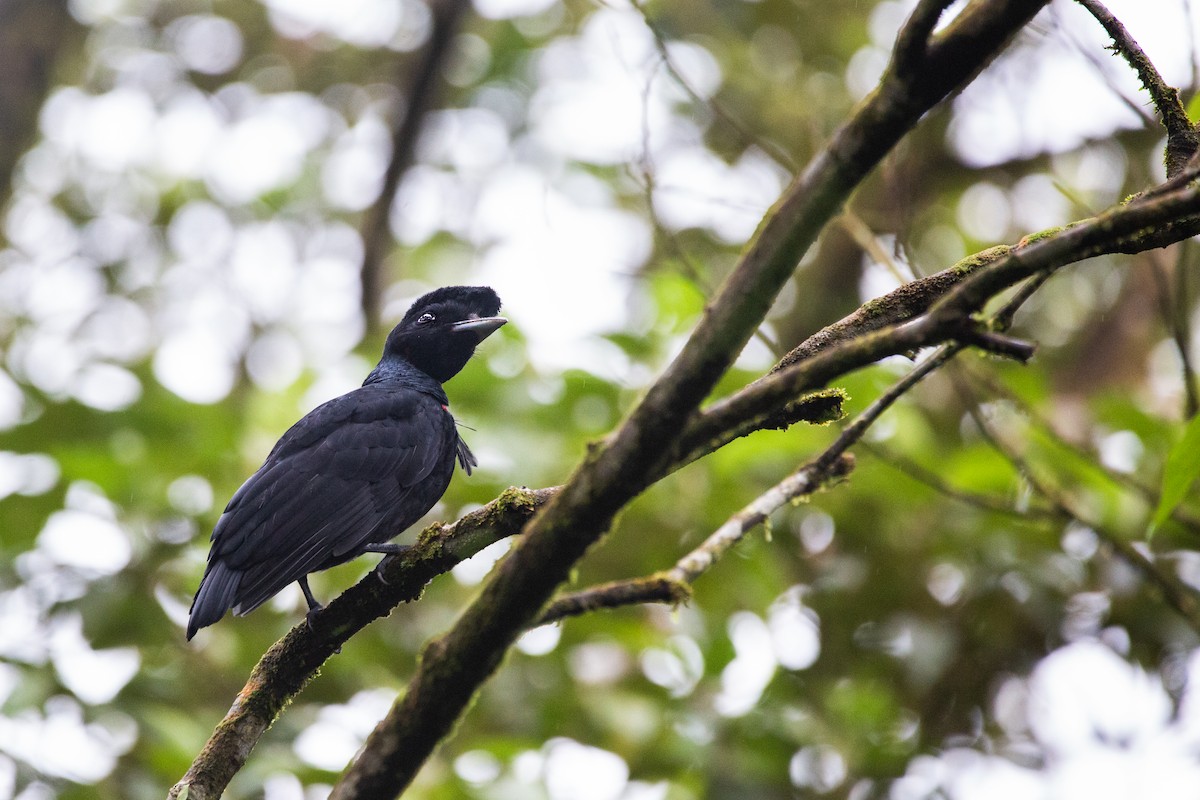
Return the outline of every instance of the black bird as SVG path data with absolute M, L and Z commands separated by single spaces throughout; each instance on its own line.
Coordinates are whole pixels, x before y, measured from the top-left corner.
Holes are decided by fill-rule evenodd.
M 501 300 L 489 287 L 451 286 L 420 296 L 387 338 L 381 360 L 358 389 L 322 404 L 292 426 L 280 439 L 261 466 L 233 496 L 213 530 L 207 566 L 191 608 L 186 638 L 223 617 L 231 607 L 238 616 L 252 611 L 294 580 L 299 583 L 312 613 L 320 607 L 308 586 L 307 575 L 345 562 L 367 552 L 396 553 L 401 547 L 388 541 L 419 519 L 439 500 L 449 484 L 456 460 L 469 475 L 476 459 L 458 433 L 442 385 L 464 367 L 479 343 L 507 321 L 497 315 Z

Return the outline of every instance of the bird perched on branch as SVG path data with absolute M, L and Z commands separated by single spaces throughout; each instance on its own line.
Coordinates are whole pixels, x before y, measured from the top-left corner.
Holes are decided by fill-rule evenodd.
M 261 466 L 233 496 L 213 530 L 207 566 L 191 608 L 186 638 L 223 617 L 230 608 L 240 616 L 253 610 L 293 581 L 300 583 L 311 614 L 320 608 L 308 585 L 307 574 L 343 563 L 367 552 L 392 553 L 402 549 L 389 541 L 419 519 L 441 498 L 449 483 L 456 460 L 468 474 L 477 461 L 458 433 L 442 384 L 461 371 L 481 341 L 507 322 L 497 315 L 501 301 L 490 287 L 451 286 L 420 296 L 389 335 L 380 360 L 360 388 L 320 405 L 290 428 L 280 439 Z

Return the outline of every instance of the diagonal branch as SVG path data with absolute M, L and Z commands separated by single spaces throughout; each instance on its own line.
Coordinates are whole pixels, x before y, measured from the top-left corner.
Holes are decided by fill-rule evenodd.
M 208 800 L 219 798 L 234 775 L 240 770 L 254 746 L 285 706 L 305 687 L 326 660 L 333 656 L 356 633 L 375 619 L 388 615 L 397 605 L 419 599 L 429 581 L 496 541 L 517 533 L 525 522 L 554 495 L 556 488 L 534 490 L 511 488 L 490 503 L 449 525 L 437 523 L 423 530 L 416 544 L 402 553 L 382 560 L 378 568 L 333 600 L 313 618 L 312 627 L 303 621 L 265 652 L 227 714 L 181 780 L 170 790 L 169 799 Z
M 70 3 L 65 0 L 8 0 L 0 4 L 0 75 L 4 76 L 0 83 L 0 211 L 7 206 L 13 191 L 13 178 L 18 162 L 37 136 L 39 111 L 55 82 L 56 75 L 77 51 L 86 31 L 84 26 L 72 16 Z M 4 241 L 5 233 L 0 230 L 0 241 Z
M 967 402 L 968 412 L 978 429 L 992 447 L 1013 465 L 1025 481 L 1067 519 L 1074 520 L 1095 532 L 1100 539 L 1119 559 L 1127 564 L 1159 591 L 1164 599 L 1194 631 L 1200 632 L 1200 596 L 1168 570 L 1161 569 L 1141 548 L 1087 513 L 1071 494 L 1037 474 L 1028 461 L 1001 437 L 997 435 L 980 411 L 976 402 Z M 959 387 L 965 393 L 969 393 L 966 387 Z
M 1166 154 L 1167 175 L 1174 176 L 1200 148 L 1200 136 L 1190 121 L 1176 89 L 1167 84 L 1144 51 L 1120 21 L 1098 0 L 1077 0 L 1105 29 L 1114 42 L 1113 49 L 1120 54 L 1137 73 L 1142 85 L 1150 95 L 1168 135 Z
M 674 567 L 647 577 L 613 582 L 557 597 L 543 612 L 536 624 L 544 624 L 597 609 L 655 602 L 675 604 L 685 601 L 691 594 L 690 586 L 752 529 L 785 504 L 810 495 L 832 482 L 847 476 L 856 464 L 848 449 L 859 442 L 867 430 L 892 404 L 930 374 L 948 363 L 967 346 L 962 342 L 954 342 L 944 346 L 903 377 L 855 418 L 826 450 L 734 515 L 698 547 L 677 561 Z M 993 325 L 997 331 L 1007 330 L 1018 310 L 1047 279 L 1044 273 L 1027 282 L 994 316 Z
M 678 560 L 674 566 L 656 575 L 606 584 L 556 598 L 543 612 L 536 624 L 543 624 L 596 609 L 652 602 L 678 603 L 690 597 L 690 586 L 750 532 L 785 504 L 813 494 L 825 486 L 848 475 L 856 463 L 848 451 L 865 433 L 884 411 L 926 376 L 946 363 L 965 347 L 959 344 L 950 344 L 928 358 L 902 378 L 851 422 L 828 448 L 732 516 L 699 546 Z
M 413 164 L 416 146 L 425 118 L 437 105 L 441 92 L 440 72 L 452 53 L 452 44 L 471 5 L 469 0 L 429 0 L 432 21 L 429 38 L 414 67 L 407 60 L 403 64 L 406 72 L 411 71 L 405 98 L 405 107 L 393 131 L 390 159 L 383 176 L 381 188 L 376 200 L 365 212 L 362 224 L 363 257 L 360 269 L 361 303 L 368 331 L 377 328 L 380 322 L 381 300 L 384 287 L 383 266 L 384 256 L 392 241 L 389 224 L 392 205 L 402 176 Z
M 561 596 L 552 601 L 534 624 L 546 624 L 599 609 L 651 603 L 679 604 L 691 597 L 691 585 L 750 532 L 785 504 L 813 494 L 850 473 L 855 463 L 852 455 L 843 452 L 830 456 L 832 449 L 816 459 L 807 463 L 732 516 L 695 549 L 686 554 L 667 570 L 647 577 L 611 582 Z
M 803 419 L 821 421 L 839 416 L 841 396 L 835 392 L 796 399 L 834 377 L 889 355 L 913 351 L 928 344 L 953 337 L 950 328 L 923 331 L 919 326 L 896 327 L 896 323 L 918 317 L 970 276 L 1019 257 L 1022 267 L 998 285 L 997 291 L 1028 274 L 1044 275 L 1095 250 L 1110 252 L 1130 244 L 1125 231 L 1131 227 L 1161 225 L 1194 200 L 1184 181 L 1174 179 L 1178 195 L 1147 192 L 1137 202 L 1167 198 L 1166 204 L 1122 208 L 1047 236 L 1077 235 L 1088 226 L 1103 228 L 1108 238 L 1056 259 L 1043 252 L 1027 253 L 1028 241 L 982 252 L 938 274 L 906 285 L 814 335 L 769 375 L 726 400 L 714 404 L 690 422 L 680 438 L 676 456 L 655 479 L 750 432 Z M 372 575 L 333 601 L 319 617 L 315 631 L 300 625 L 266 653 L 229 713 L 171 796 L 190 786 L 192 798 L 217 797 L 270 723 L 331 655 L 357 631 L 398 604 L 417 598 L 426 582 L 496 539 L 516 534 L 533 513 L 548 502 L 555 489 L 509 491 L 488 506 L 450 526 L 440 526 L 438 537 L 426 533 L 416 548 L 401 558 L 387 560 L 384 574 L 392 591 L 379 593 L 379 582 Z M 1155 246 L 1158 241 L 1149 236 L 1143 247 Z M 1123 215 L 1138 215 L 1132 224 Z M 490 518 L 491 532 L 481 524 Z
M 1096 217 L 998 251 L 999 257 L 990 255 L 957 276 L 954 268 L 906 286 L 854 312 L 868 329 L 874 327 L 874 317 L 884 316 L 890 325 L 847 339 L 853 324 L 816 335 L 794 352 L 804 352 L 794 360 L 790 353 L 779 368 L 731 396 L 710 405 L 687 425 L 677 445 L 684 452 L 700 443 L 718 441 L 750 420 L 768 418 L 776 409 L 796 397 L 824 386 L 831 378 L 888 356 L 905 353 L 960 337 L 965 321 L 996 295 L 1039 273 L 1052 273 L 1062 267 L 1100 254 L 1139 251 L 1169 244 L 1191 235 L 1191 224 L 1176 227 L 1175 221 L 1193 218 L 1200 210 L 1200 191 L 1186 184 L 1163 194 L 1148 192 L 1123 206 L 1115 207 Z M 906 322 L 891 322 L 906 319 L 913 308 L 929 307 L 928 313 Z M 935 287 L 947 287 L 939 294 Z
M 679 355 L 616 432 L 588 456 L 549 505 L 527 525 L 521 539 L 450 631 L 428 645 L 407 690 L 365 743 L 363 751 L 334 788 L 331 798 L 390 797 L 402 792 L 437 744 L 446 736 L 517 637 L 533 621 L 588 548 L 606 532 L 615 514 L 671 462 L 672 441 L 748 340 L 805 251 L 859 183 L 930 108 L 977 73 L 1042 6 L 1045 0 L 997 0 L 970 4 L 940 33 L 921 43 L 921 55 L 897 54 L 910 70 L 889 69 L 877 89 L 792 184 L 769 214 Z
M 679 87 L 697 104 L 710 110 L 714 117 L 735 134 L 742 143 L 759 148 L 778 164 L 791 171 L 795 171 L 796 166 L 790 155 L 771 141 L 758 135 L 741 122 L 714 98 L 703 96 L 678 68 L 669 51 L 667 40 L 660 26 L 651 15 L 645 0 L 634 0 L 633 7 L 640 15 L 645 26 L 651 33 L 663 67 Z

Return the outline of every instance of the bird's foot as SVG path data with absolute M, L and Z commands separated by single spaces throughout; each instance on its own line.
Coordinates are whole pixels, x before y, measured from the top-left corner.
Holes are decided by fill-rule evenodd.
M 297 580 L 307 604 L 308 608 L 306 615 L 306 620 L 309 630 L 315 633 L 316 631 L 314 621 L 317 614 L 323 609 L 323 605 L 314 596 L 308 584 L 307 575 L 306 575 Z
M 372 552 L 385 554 L 385 556 L 376 566 L 373 571 L 380 581 L 386 585 L 389 583 L 385 577 L 384 573 L 386 566 L 392 558 L 405 552 L 412 549 L 412 545 L 404 545 L 388 542 L 383 543 L 376 543 L 368 545 L 364 552 Z
M 385 585 L 389 585 L 389 582 L 385 576 L 386 566 L 389 562 L 392 556 L 388 555 L 381 560 L 372 571 L 379 581 Z
M 323 610 L 324 606 L 318 602 L 310 605 L 306 615 L 306 621 L 309 631 L 316 632 L 315 621 L 316 616 Z
M 306 623 L 309 631 L 315 634 L 317 633 L 315 622 L 316 616 L 324 609 L 323 605 L 314 601 L 306 614 Z M 337 654 L 341 654 L 341 646 L 337 646 L 332 653 Z

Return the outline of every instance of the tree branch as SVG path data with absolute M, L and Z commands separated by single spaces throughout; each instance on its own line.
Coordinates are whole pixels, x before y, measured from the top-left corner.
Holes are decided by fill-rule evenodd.
M 601 609 L 610 609 L 634 605 L 663 604 L 674 606 L 687 602 L 691 597 L 690 585 L 667 572 L 661 572 L 641 578 L 625 579 L 597 585 L 579 591 L 566 593 L 554 599 L 530 627 L 535 627 L 552 623 Z
M 814 333 L 788 353 L 772 368 L 771 373 L 776 373 L 792 365 L 803 361 L 839 343 L 847 341 L 868 332 L 883 329 L 921 316 L 952 287 L 958 284 L 969 274 L 1010 254 L 1014 246 L 1000 245 L 976 253 L 935 274 L 906 283 L 886 295 L 866 303 L 844 318 Z
M 1123 56 L 1138 75 L 1142 85 L 1146 89 L 1159 113 L 1159 117 L 1168 135 L 1165 159 L 1168 177 L 1175 175 L 1200 148 L 1200 136 L 1192 124 L 1180 99 L 1178 90 L 1168 85 L 1140 46 L 1123 25 L 1099 0 L 1077 0 L 1105 29 L 1113 41 L 1113 50 Z
M 687 600 L 691 596 L 690 586 L 752 530 L 785 504 L 810 495 L 832 482 L 847 476 L 856 464 L 848 449 L 858 441 L 885 410 L 926 376 L 952 359 L 965 346 L 957 343 L 945 346 L 902 378 L 851 422 L 827 449 L 732 516 L 699 546 L 678 560 L 673 567 L 651 576 L 614 582 L 567 594 L 555 599 L 542 614 L 537 624 L 543 624 L 596 609 L 654 602 L 674 604 Z
M 671 442 L 746 343 L 807 248 L 863 178 L 927 110 L 981 69 L 1042 6 L 1045 0 L 999 0 L 968 5 L 944 31 L 931 39 L 911 73 L 886 72 L 881 84 L 800 175 L 773 208 L 681 352 L 613 436 L 592 451 L 555 498 L 526 526 L 520 542 L 493 573 L 478 599 L 467 608 L 448 634 L 429 643 L 407 690 L 372 734 L 358 757 L 332 791 L 333 799 L 395 796 L 409 784 L 421 764 L 455 724 L 483 682 L 496 670 L 505 652 L 534 619 L 586 550 L 606 532 L 615 514 L 670 463 Z
M 400 554 L 383 559 L 375 570 L 338 596 L 313 617 L 313 626 L 300 622 L 262 656 L 232 707 L 184 776 L 168 796 L 176 799 L 187 788 L 190 800 L 218 798 L 271 723 L 316 674 L 324 662 L 361 629 L 403 603 L 418 600 L 428 582 L 494 542 L 520 533 L 522 525 L 557 493 L 557 487 L 534 490 L 512 487 L 482 508 L 468 514 L 453 524 L 436 523 L 423 530 L 414 546 Z M 842 391 L 818 392 L 789 405 L 786 414 L 791 423 L 805 421 L 819 424 L 841 418 Z M 688 461 L 671 465 L 671 471 L 714 451 L 701 448 L 687 455 Z M 644 603 L 653 600 L 647 593 Z M 653 586 L 641 590 L 652 593 Z
M 1025 345 L 966 326 L 968 319 L 998 293 L 1040 274 L 1043 280 L 1062 267 L 1100 254 L 1140 251 L 1173 243 L 1189 235 L 1187 226 L 1172 225 L 1200 212 L 1200 191 L 1181 179 L 1195 168 L 1194 158 L 1187 169 L 1169 181 L 1177 187 L 1162 193 L 1158 187 L 1100 215 L 1036 237 L 1027 237 L 1013 247 L 991 248 L 929 278 L 918 280 L 866 305 L 843 320 L 823 330 L 789 353 L 772 372 L 731 396 L 712 404 L 692 419 L 676 442 L 677 451 L 685 453 L 697 448 L 718 446 L 735 432 L 763 422 L 792 399 L 825 386 L 829 380 L 887 356 L 914 352 L 921 348 L 956 339 L 1024 358 L 1028 352 Z M 1164 229 L 1179 238 L 1163 241 Z M 921 308 L 929 309 L 923 316 L 909 317 Z M 854 337 L 856 328 L 867 332 Z
M 72 15 L 65 0 L 8 0 L 0 3 L 0 75 L 4 76 L 0 83 L 0 211 L 4 210 L 11 196 L 13 174 L 19 160 L 33 142 L 37 133 L 39 111 L 52 85 L 62 54 L 75 52 L 86 30 Z M 0 241 L 5 234 L 0 229 Z
M 843 452 L 826 459 L 827 452 L 817 459 L 810 461 L 732 516 L 699 546 L 682 557 L 671 568 L 647 577 L 617 581 L 562 595 L 548 605 L 535 624 L 545 624 L 599 609 L 651 603 L 679 604 L 691 598 L 691 584 L 743 539 L 745 535 L 785 504 L 814 493 L 828 484 L 849 474 L 855 463 L 852 455 Z
M 699 547 L 680 560 L 665 574 L 679 583 L 691 584 L 726 552 L 739 542 L 750 529 L 767 519 L 771 513 L 794 499 L 811 494 L 831 480 L 846 476 L 855 464 L 847 450 L 859 440 L 884 411 L 925 377 L 948 362 L 963 349 L 963 345 L 954 342 L 928 358 L 901 379 L 857 416 L 825 451 L 730 518 Z
M 402 553 L 384 558 L 377 568 L 333 600 L 314 616 L 311 627 L 306 620 L 296 625 L 264 654 L 226 715 L 182 779 L 170 791 L 168 799 L 216 800 L 241 767 L 258 740 L 279 714 L 316 674 L 321 665 L 367 624 L 390 613 L 397 605 L 419 599 L 429 581 L 496 541 L 519 532 L 522 525 L 556 493 L 556 488 L 534 490 L 510 488 L 489 504 L 448 525 L 436 523 L 424 529 L 415 545 Z
M 382 269 L 385 254 L 391 246 L 390 213 L 401 178 L 413 164 L 416 146 L 423 123 L 429 112 L 436 107 L 441 94 L 440 73 L 453 50 L 451 46 L 470 7 L 470 0 L 428 0 L 432 21 L 429 38 L 415 65 L 403 61 L 403 71 L 411 75 L 405 95 L 405 106 L 396 123 L 391 144 L 391 157 L 384 173 L 380 191 L 375 201 L 366 211 L 362 223 L 363 257 L 360 270 L 361 302 L 367 330 L 379 328 L 384 281 Z
M 513 490 L 455 524 L 427 531 L 414 551 L 384 561 L 383 574 L 392 590 L 380 592 L 381 582 L 370 576 L 335 600 L 318 617 L 315 630 L 301 624 L 265 654 L 235 704 L 171 796 L 187 785 L 193 798 L 216 797 L 240 767 L 251 748 L 286 703 L 299 692 L 323 662 L 360 629 L 398 604 L 417 598 L 426 582 L 493 541 L 519 532 L 520 523 L 548 501 L 555 489 L 526 492 L 533 505 L 514 504 L 524 490 Z M 915 330 L 878 329 L 881 319 L 893 324 L 927 308 L 971 275 L 1022 252 L 1032 239 L 1013 247 L 999 247 L 977 254 L 938 274 L 906 285 L 816 334 L 781 362 L 778 375 L 788 371 L 784 363 L 805 363 L 794 358 L 833 352 L 827 359 L 843 364 L 822 370 L 808 364 L 809 387 L 817 386 L 821 371 L 839 374 L 886 355 L 914 350 L 927 343 Z M 666 471 L 700 457 L 749 432 L 798 420 L 823 421 L 840 416 L 841 395 L 832 391 L 791 401 L 802 389 L 790 395 L 778 395 L 766 415 L 741 415 L 724 411 L 719 403 L 697 417 L 684 433 L 682 456 L 671 463 Z M 1126 206 L 1113 212 L 1114 225 L 1103 216 L 1071 226 L 1047 238 L 1073 233 L 1089 225 L 1105 228 L 1111 245 L 1129 246 L 1125 231 L 1136 224 L 1155 225 L 1189 202 L 1185 182 L 1177 178 L 1173 183 L 1185 187 L 1165 196 L 1149 191 L 1138 200 L 1147 208 Z M 1014 279 L 1022 280 L 1028 272 L 1041 281 L 1057 266 L 1042 266 L 1041 257 L 1023 259 L 1025 270 Z M 643 603 L 658 597 L 669 602 L 674 590 L 663 590 L 661 583 L 646 588 Z M 746 402 L 745 394 L 771 379 L 776 372 L 729 399 Z M 716 435 L 712 431 L 726 414 L 734 419 Z M 884 334 L 864 343 L 862 331 Z M 943 338 L 953 338 L 948 328 L 937 333 Z M 1077 253 L 1059 266 L 1083 256 Z M 504 508 L 501 517 L 490 516 Z
M 902 378 L 858 416 L 819 457 L 811 461 L 737 513 L 700 546 L 679 560 L 673 568 L 647 577 L 613 582 L 557 597 L 544 611 L 536 624 L 544 624 L 600 608 L 612 608 L 634 604 L 657 603 L 677 604 L 690 598 L 690 585 L 743 538 L 748 531 L 767 518 L 785 503 L 810 495 L 830 482 L 848 475 L 855 463 L 848 449 L 859 442 L 866 431 L 887 408 L 929 374 L 948 363 L 966 346 L 966 342 L 955 342 L 945 346 Z M 1007 330 L 1016 312 L 1046 280 L 1048 273 L 1042 273 L 1026 283 L 994 316 L 991 326 L 998 331 Z
M 937 23 L 947 8 L 952 4 L 954 0 L 919 0 L 916 7 L 898 33 L 890 67 L 890 72 L 897 77 L 904 79 L 919 75 L 929 53 L 930 40 Z
M 1032 487 L 1066 517 L 1094 531 L 1103 543 L 1119 558 L 1140 574 L 1142 578 L 1160 591 L 1164 599 L 1194 631 L 1200 633 L 1200 600 L 1195 592 L 1170 573 L 1160 568 L 1132 542 L 1085 513 L 1069 493 L 1041 478 L 1024 457 L 997 435 L 980 413 L 976 403 L 972 402 L 968 404 L 968 411 L 980 432 L 998 453 L 1005 457 Z

